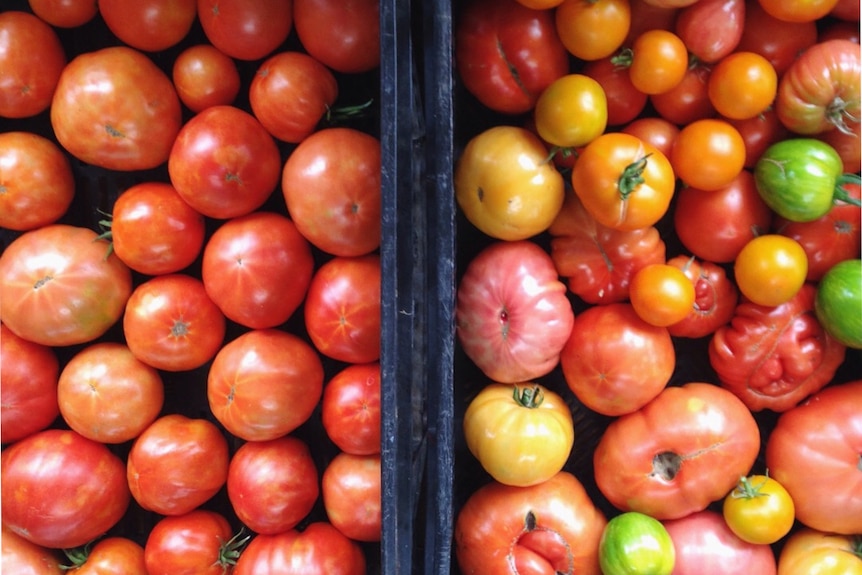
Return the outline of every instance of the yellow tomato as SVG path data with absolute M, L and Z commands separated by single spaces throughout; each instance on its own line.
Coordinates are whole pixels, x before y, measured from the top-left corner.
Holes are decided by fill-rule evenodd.
M 596 80 L 582 74 L 568 74 L 552 82 L 539 96 L 534 109 L 535 126 L 540 137 L 549 144 L 564 148 L 576 148 L 586 145 L 604 132 L 607 124 L 607 99 L 603 88 Z
M 754 303 L 765 306 L 777 306 L 788 301 L 799 291 L 806 279 L 808 264 L 806 252 L 798 242 L 788 237 L 776 234 L 766 234 L 754 238 L 747 242 L 737 256 L 734 263 L 734 272 L 737 285 L 743 295 Z
M 804 527 L 792 534 L 784 543 L 778 562 L 778 575 L 862 575 L 862 544 L 857 537 L 827 533 Z
M 774 479 L 765 475 L 753 475 L 749 477 L 742 477 L 734 490 L 725 497 L 722 508 L 723 516 L 729 528 L 742 540 L 755 544 L 773 544 L 786 535 L 793 526 L 795 518 L 795 508 L 792 498 L 783 485 Z

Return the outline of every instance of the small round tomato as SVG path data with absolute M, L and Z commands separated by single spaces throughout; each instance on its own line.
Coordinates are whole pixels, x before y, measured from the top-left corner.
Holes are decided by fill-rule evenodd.
M 808 22 L 817 20 L 828 15 L 838 2 L 838 0 L 812 0 L 804 2 L 787 2 L 783 0 L 758 0 L 758 2 L 767 13 L 780 20 L 792 22 Z
M 663 92 L 649 96 L 649 102 L 659 117 L 672 122 L 678 126 L 683 126 L 698 120 L 714 117 L 717 113 L 709 97 L 708 86 L 712 68 L 703 63 L 696 61 L 687 67 L 687 69 L 681 81 L 671 88 Z
M 699 261 L 694 257 L 679 255 L 668 260 L 666 264 L 678 267 L 694 285 L 695 299 L 687 317 L 667 328 L 672 336 L 695 338 L 705 337 L 730 321 L 734 314 L 738 298 L 738 289 L 728 276 L 724 267 L 709 261 Z
M 674 24 L 674 32 L 680 36 L 694 59 L 707 64 L 714 64 L 734 51 L 741 37 L 746 17 L 746 0 L 710 0 L 696 2 L 680 10 Z
M 343 534 L 353 540 L 367 542 L 379 542 L 382 534 L 381 461 L 381 454 L 360 455 L 342 453 L 336 455 L 327 466 L 321 477 L 321 494 L 325 511 L 330 522 Z
M 90 548 L 89 544 L 83 547 L 65 551 L 66 555 L 72 562 L 72 568 L 63 567 L 65 573 L 73 575 L 153 575 L 156 571 L 149 571 L 146 565 L 144 547 L 132 539 L 122 536 L 110 536 L 99 540 Z
M 214 575 L 223 575 L 229 572 L 238 555 L 236 548 L 247 541 L 247 538 L 239 539 L 233 536 L 231 527 L 226 517 L 218 512 L 202 509 L 195 509 L 186 514 L 160 518 L 151 529 L 144 547 L 144 556 L 146 571 L 149 575 L 175 575 L 179 574 Z
M 634 40 L 633 46 L 614 57 L 619 65 L 628 66 L 631 81 L 635 87 L 646 94 L 659 94 L 671 89 L 682 81 L 688 68 L 689 58 L 685 43 L 675 34 L 667 30 L 653 29 L 644 32 Z
M 545 142 L 558 147 L 574 148 L 586 145 L 604 132 L 607 124 L 608 109 L 605 93 L 601 85 L 591 77 L 581 74 L 569 74 L 552 82 L 539 96 L 534 109 L 535 126 L 539 135 Z
M 818 284 L 815 302 L 815 311 L 817 318 L 827 333 L 842 344 L 855 349 L 862 349 L 862 313 L 862 277 L 862 258 L 842 260 L 827 271 Z
M 666 327 L 681 321 L 689 315 L 695 302 L 696 295 L 694 286 L 687 276 L 677 267 L 665 263 L 663 264 L 653 264 L 643 267 L 633 276 L 629 291 L 632 306 L 639 317 L 648 323 L 655 326 Z
M 123 0 L 98 0 L 99 13 L 110 31 L 125 44 L 143 51 L 154 52 L 165 50 L 178 44 L 186 37 L 197 17 L 197 7 L 196 0 L 149 0 L 130 3 Z
M 304 49 L 314 58 L 328 67 L 339 72 L 354 74 L 370 71 L 380 66 L 380 14 L 379 3 L 375 0 L 292 0 L 294 24 L 298 38 Z
M 737 51 L 721 59 L 713 68 L 709 76 L 708 89 L 709 99 L 719 114 L 727 118 L 739 120 L 757 117 L 773 104 L 777 91 L 778 77 L 770 61 L 758 53 Z
M 807 273 L 807 256 L 801 245 L 791 238 L 776 234 L 765 234 L 752 239 L 744 246 L 735 259 L 733 268 L 736 282 L 741 292 L 748 300 L 763 306 L 776 306 L 789 300 L 797 293 L 804 283 Z
M 324 388 L 321 404 L 321 420 L 327 435 L 338 448 L 347 453 L 364 455 L 381 452 L 381 413 L 380 406 L 381 378 L 379 361 L 373 363 L 348 365 L 332 377 Z
M 528 486 L 544 482 L 561 470 L 570 455 L 574 440 L 572 415 L 566 402 L 557 394 L 538 383 L 513 384 L 491 383 L 482 389 L 470 402 L 464 415 L 463 429 L 468 449 L 494 479 L 505 485 Z
M 557 33 L 570 54 L 581 60 L 589 61 L 596 60 L 610 56 L 622 46 L 631 26 L 631 10 L 628 0 L 565 0 L 556 9 L 554 13 Z
M 611 57 L 586 62 L 580 73 L 593 79 L 598 82 L 604 92 L 607 105 L 607 124 L 613 126 L 621 126 L 626 125 L 635 120 L 643 111 L 648 101 L 648 96 L 635 88 L 631 81 L 627 70 L 619 67 L 614 64 Z
M 184 49 L 175 59 L 172 69 L 172 79 L 181 102 L 193 112 L 197 113 L 209 107 L 220 105 L 231 105 L 238 95 L 241 87 L 241 81 L 236 63 L 228 56 L 210 44 L 197 44 Z
M 793 500 L 785 488 L 773 478 L 763 475 L 741 476 L 739 483 L 723 500 L 722 509 L 723 516 L 729 527 L 741 540 L 756 544 L 771 544 L 776 542 L 787 534 L 792 527 L 795 519 L 795 510 Z
M 664 525 L 655 518 L 638 512 L 630 511 L 611 518 L 605 527 L 599 545 L 599 556 L 602 573 L 606 575 L 670 575 L 673 571 L 675 563 L 675 553 L 674 544 Z
M 674 141 L 680 130 L 675 124 L 661 117 L 647 116 L 638 118 L 624 126 L 621 131 L 625 133 L 633 135 L 657 149 L 667 157 L 670 155 Z
M 211 44 L 232 58 L 251 61 L 262 59 L 278 48 L 288 37 L 293 26 L 293 0 L 197 0 L 197 12 L 199 21 L 204 33 Z
M 695 121 L 683 127 L 675 140 L 670 159 L 675 175 L 689 186 L 708 191 L 718 190 L 730 184 L 741 172 L 745 163 L 745 143 L 741 135 L 731 124 L 724 120 L 709 118 Z

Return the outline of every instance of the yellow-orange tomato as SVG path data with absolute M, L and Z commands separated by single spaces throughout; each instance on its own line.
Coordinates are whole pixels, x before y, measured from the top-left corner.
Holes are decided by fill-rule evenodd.
M 634 41 L 632 47 L 614 58 L 619 65 L 628 66 L 631 82 L 641 92 L 651 95 L 667 92 L 679 84 L 685 77 L 689 62 L 688 51 L 683 41 L 675 33 L 661 29 L 653 29 L 641 33 Z
M 696 295 L 694 285 L 680 268 L 666 264 L 653 264 L 643 267 L 633 276 L 629 290 L 631 304 L 638 316 L 649 324 L 660 327 L 666 327 L 685 319 L 692 310 Z
M 753 118 L 761 114 L 771 106 L 776 96 L 778 80 L 777 74 L 771 62 L 762 55 L 752 52 L 734 52 L 720 60 L 713 68 L 708 81 L 708 95 L 710 101 L 718 113 L 727 118 L 738 120 Z
M 695 121 L 683 127 L 674 141 L 670 158 L 676 176 L 689 186 L 703 191 L 715 191 L 726 187 L 737 177 L 744 167 L 746 154 L 745 142 L 738 130 L 726 120 L 708 118 Z
M 776 234 L 765 234 L 752 239 L 741 249 L 734 262 L 734 273 L 737 285 L 743 295 L 754 303 L 765 306 L 777 306 L 790 300 L 804 284 L 808 268 L 807 256 L 801 245 L 791 238 Z
M 778 575 L 862 575 L 862 543 L 852 536 L 827 533 L 807 527 L 803 527 L 790 535 L 784 543 L 778 562 Z
M 539 96 L 534 109 L 534 119 L 537 132 L 544 141 L 554 146 L 566 148 L 577 148 L 585 145 L 603 133 L 606 127 L 608 114 L 606 95 L 601 85 L 594 79 L 582 74 L 568 74 L 552 82 Z
M 773 544 L 786 535 L 793 526 L 795 518 L 795 507 L 792 498 L 783 485 L 774 479 L 765 475 L 753 475 L 748 477 L 741 477 L 736 487 L 723 499 L 722 510 L 723 516 L 729 528 L 742 540 L 754 544 Z
M 629 0 L 564 0 L 555 10 L 555 19 L 557 32 L 567 50 L 577 58 L 588 61 L 597 60 L 610 56 L 622 46 L 631 26 L 631 12 Z
M 559 6 L 564 0 L 515 0 L 519 3 L 524 6 L 529 8 L 538 10 L 549 9 Z

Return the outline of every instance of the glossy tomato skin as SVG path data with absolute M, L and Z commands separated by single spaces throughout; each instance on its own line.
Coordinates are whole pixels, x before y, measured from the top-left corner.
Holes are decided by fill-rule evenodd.
M 581 60 L 589 62 L 609 57 L 621 47 L 631 27 L 631 9 L 628 1 L 612 0 L 604 0 L 597 2 L 586 2 L 579 0 L 564 0 L 554 11 L 556 29 L 559 36 L 569 53 Z
M 794 525 L 795 513 L 793 501 L 786 489 L 773 478 L 765 475 L 742 476 L 737 486 L 722 501 L 722 514 L 728 526 L 738 537 L 750 543 L 770 545 L 777 542 L 789 532 Z
M 849 348 L 862 349 L 862 317 L 855 312 L 862 311 L 862 258 L 843 260 L 829 269 L 818 284 L 814 307 L 816 318 L 830 336 Z
M 708 95 L 711 102 L 719 114 L 726 118 L 735 119 L 748 119 L 758 117 L 771 107 L 777 91 L 778 77 L 771 63 L 764 57 L 754 52 L 737 51 L 726 56 L 716 63 L 709 76 Z
M 675 21 L 674 31 L 683 40 L 689 53 L 695 56 L 702 62 L 711 63 L 717 62 L 735 50 L 743 33 L 747 7 L 745 0 L 701 0 L 680 10 Z
M 745 143 L 741 135 L 734 126 L 725 120 L 718 118 L 707 118 L 694 121 L 681 128 L 680 132 L 676 139 L 669 159 L 676 177 L 688 185 L 705 191 L 715 191 L 728 185 L 742 172 L 745 161 Z
M 800 53 L 815 43 L 818 35 L 816 23 L 812 21 L 804 22 L 794 22 L 777 19 L 763 8 L 760 2 L 748 2 L 745 7 L 745 20 L 741 38 L 737 47 L 738 50 L 758 53 L 768 59 L 772 64 L 777 74 L 781 77 L 787 69 Z
M 627 65 L 633 85 L 639 90 L 650 95 L 663 93 L 671 89 L 682 81 L 688 66 L 688 53 L 685 44 L 680 37 L 673 32 L 661 29 L 651 29 L 643 32 L 633 41 L 630 52 L 627 56 L 629 60 L 621 59 L 621 65 Z
M 668 90 L 649 96 L 649 102 L 660 118 L 670 121 L 681 127 L 697 120 L 714 117 L 716 113 L 715 107 L 709 99 L 708 86 L 712 67 L 700 62 L 695 62 L 687 68 L 680 82 Z
M 61 74 L 50 108 L 51 125 L 60 144 L 78 159 L 107 169 L 125 171 L 155 168 L 167 160 L 182 122 L 181 104 L 170 78 L 146 55 L 128 46 L 113 46 L 81 54 L 70 61 Z
M 369 542 L 380 542 L 382 530 L 381 454 L 361 455 L 342 453 L 336 455 L 328 464 L 321 477 L 321 492 L 324 508 L 331 523 L 344 535 L 356 541 Z
M 733 271 L 735 282 L 743 297 L 747 300 L 760 305 L 772 307 L 781 305 L 795 296 L 805 282 L 807 271 L 807 258 L 804 250 L 799 243 L 789 237 L 778 234 L 763 234 L 752 239 L 740 250 L 734 262 Z
M 674 546 L 669 534 L 661 522 L 647 515 L 635 512 L 625 512 L 610 519 L 604 530 L 599 544 L 600 562 L 604 575 L 626 575 L 630 573 L 651 573 L 657 575 L 669 575 L 673 572 L 675 560 Z
M 130 494 L 124 478 L 123 462 L 103 444 L 87 439 L 71 430 L 48 429 L 29 436 L 3 450 L 1 458 L 3 522 L 5 526 L 37 545 L 53 548 L 70 548 L 82 545 L 103 534 L 119 522 L 129 506 Z
M 83 551 L 79 557 L 75 550 L 71 550 L 71 557 L 74 568 L 65 572 L 77 575 L 150 575 L 145 564 L 145 552 L 143 547 L 135 541 L 123 536 L 110 536 L 96 542 L 92 547 Z
M 55 549 L 51 549 L 35 544 L 8 528 L 3 524 L 0 539 L 0 564 L 8 572 L 24 575 L 61 575 L 66 572 L 61 568 L 61 558 Z
M 73 28 L 87 23 L 98 14 L 98 4 L 89 0 L 29 0 L 29 5 L 34 14 L 53 26 L 60 28 Z
M 370 71 L 380 66 L 380 21 L 379 4 L 373 0 L 293 0 L 293 14 L 296 31 L 302 45 L 311 56 L 328 67 L 338 72 L 354 74 Z
M 753 169 L 759 159 L 769 146 L 789 136 L 789 132 L 779 120 L 774 108 L 770 107 L 758 116 L 741 120 L 725 118 L 742 136 L 745 146 L 745 157 L 744 168 Z
M 231 526 L 224 515 L 215 511 L 204 509 L 194 509 L 185 514 L 163 517 L 156 522 L 148 535 L 144 548 L 144 558 L 147 575 L 222 575 L 230 572 L 230 564 L 225 553 L 229 551 L 228 546 L 234 536 Z
M 598 81 L 605 93 L 607 102 L 607 124 L 613 126 L 623 126 L 629 123 L 639 116 L 647 104 L 648 96 L 634 87 L 626 69 L 617 67 L 612 61 L 611 56 L 585 63 L 581 73 Z
M 368 455 L 381 452 L 381 375 L 379 361 L 365 364 L 353 364 L 345 367 L 337 373 L 326 383 L 321 400 L 321 421 L 328 437 L 342 451 L 358 455 Z
M 99 0 L 98 5 L 100 14 L 111 32 L 127 45 L 143 51 L 156 52 L 168 49 L 183 40 L 189 32 L 197 16 L 196 0 L 151 0 L 129 3 L 118 0 Z
M 108 254 L 108 242 L 97 241 L 97 234 L 90 229 L 66 224 L 54 224 L 26 232 L 11 242 L 0 256 L 0 316 L 5 325 L 21 337 L 33 342 L 51 346 L 64 346 L 89 342 L 101 336 L 119 320 L 132 290 L 132 278 L 129 268 L 113 254 Z
M 648 143 L 660 151 L 666 156 L 669 155 L 674 141 L 679 132 L 679 128 L 673 123 L 664 118 L 653 116 L 643 116 L 636 119 L 622 127 L 621 131 L 635 136 Z
M 287 38 L 293 27 L 293 0 L 197 0 L 197 14 L 205 35 L 211 44 L 232 58 L 249 61 L 262 59 L 278 48 Z
M 858 537 L 828 533 L 806 527 L 802 527 L 791 534 L 784 542 L 778 561 L 778 575 L 807 575 L 814 573 L 825 575 L 855 575 L 862 572 L 862 558 L 858 554 Z
M 695 300 L 687 317 L 667 327 L 669 332 L 674 337 L 700 338 L 711 334 L 731 320 L 738 300 L 738 291 L 734 283 L 728 276 L 724 267 L 712 262 L 699 260 L 693 256 L 686 256 L 681 254 L 670 259 L 667 263 L 680 269 L 694 285 L 695 293 Z
M 551 83 L 541 94 L 534 107 L 534 121 L 537 132 L 544 141 L 556 146 L 568 148 L 577 148 L 585 145 L 605 131 L 608 117 L 607 100 L 604 89 L 600 83 L 593 78 L 584 74 L 567 74 Z
M 694 286 L 682 270 L 665 262 L 646 266 L 636 273 L 630 286 L 630 302 L 638 316 L 652 326 L 667 327 L 685 319 L 689 314 L 694 304 L 696 295 Z
M 171 77 L 181 102 L 193 112 L 197 113 L 211 106 L 233 104 L 241 89 L 241 81 L 236 63 L 228 56 L 210 44 L 197 44 L 184 49 L 174 60 Z

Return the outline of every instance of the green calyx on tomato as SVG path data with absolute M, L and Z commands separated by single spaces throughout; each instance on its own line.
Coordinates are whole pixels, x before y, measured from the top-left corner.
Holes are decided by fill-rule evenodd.
M 622 199 L 627 199 L 636 189 L 639 185 L 644 183 L 645 179 L 643 175 L 647 165 L 648 159 L 651 154 L 648 153 L 645 156 L 630 164 L 624 169 L 618 181 L 618 188 Z
M 649 515 L 633 511 L 623 513 L 613 518 L 607 523 L 599 543 L 599 557 L 602 573 L 606 575 L 668 575 L 673 571 L 675 563 L 675 550 L 673 542 L 668 532 L 662 523 Z
M 793 138 L 780 141 L 770 146 L 758 160 L 754 169 L 756 187 L 762 199 L 776 213 L 789 220 L 799 222 L 813 221 L 828 213 L 836 199 L 859 207 L 861 201 L 850 196 L 842 186 L 847 183 L 859 183 L 860 177 L 855 174 L 843 174 L 843 164 L 840 156 L 831 145 L 814 138 Z
M 845 346 L 862 350 L 862 259 L 849 259 L 838 263 L 828 270 L 818 284 L 814 308 L 817 319 L 829 335 Z
M 513 399 L 518 405 L 529 409 L 534 409 L 539 407 L 542 403 L 544 399 L 544 393 L 539 385 L 524 387 L 521 391 L 516 384 L 513 388 Z

